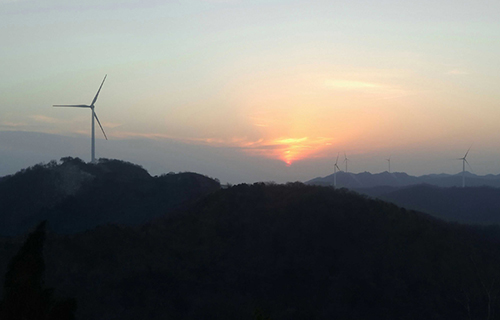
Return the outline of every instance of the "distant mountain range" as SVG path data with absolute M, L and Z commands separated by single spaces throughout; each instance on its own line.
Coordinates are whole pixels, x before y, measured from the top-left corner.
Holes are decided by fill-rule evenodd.
M 341 171 L 336 173 L 337 187 L 343 187 L 351 189 L 358 188 L 367 188 L 384 186 L 397 187 L 401 187 L 422 184 L 427 184 L 442 187 L 462 187 L 462 173 L 453 175 L 447 174 L 434 174 L 419 176 L 412 176 L 405 173 L 399 172 L 390 173 L 386 171 L 381 173 L 374 174 L 367 172 L 357 173 L 348 173 Z M 490 175 L 481 176 L 466 172 L 465 175 L 465 182 L 468 187 L 490 186 L 491 187 L 500 188 L 500 175 Z M 334 186 L 334 173 L 325 177 L 318 177 L 306 182 L 306 184 L 328 186 Z
M 365 195 L 393 203 L 404 208 L 424 212 L 436 217 L 447 221 L 483 225 L 500 224 L 500 175 L 493 175 L 479 176 L 466 172 L 466 188 L 462 188 L 462 174 L 453 175 L 445 174 L 434 174 L 417 177 L 402 173 L 394 173 L 384 172 L 377 174 L 365 172 L 356 174 L 337 172 L 337 187 L 345 187 Z M 334 174 L 321 178 L 316 178 L 306 182 L 307 184 L 329 186 L 334 185 Z
M 43 219 L 48 219 L 51 230 L 61 233 L 69 234 L 92 229 L 98 226 L 109 224 L 138 225 L 159 217 L 172 215 L 195 203 L 199 199 L 219 189 L 220 185 L 219 181 L 196 173 L 172 173 L 153 177 L 142 167 L 128 162 L 117 160 L 101 159 L 95 164 L 86 163 L 78 158 L 65 157 L 58 162 L 53 161 L 24 169 L 13 175 L 0 177 L 0 236 L 11 236 L 25 233 Z M 408 209 L 418 210 L 448 221 L 477 224 L 500 224 L 500 175 L 478 176 L 470 173 L 466 174 L 466 185 L 475 187 L 457 188 L 462 185 L 462 175 L 435 174 L 417 177 L 398 172 L 394 173 L 384 172 L 377 174 L 365 172 L 357 174 L 337 172 L 337 187 L 345 187 L 363 194 L 391 202 Z M 315 178 L 305 183 L 310 185 L 332 186 L 334 175 L 321 178 Z

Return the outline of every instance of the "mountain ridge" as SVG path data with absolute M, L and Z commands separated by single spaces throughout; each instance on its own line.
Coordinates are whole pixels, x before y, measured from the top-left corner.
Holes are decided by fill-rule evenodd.
M 412 176 L 402 172 L 392 172 L 390 173 L 386 171 L 373 174 L 369 172 L 353 173 L 347 173 L 343 171 L 336 172 L 337 178 L 337 187 L 356 188 L 367 188 L 381 186 L 395 186 L 400 187 L 421 184 L 423 183 L 443 187 L 462 187 L 462 173 L 454 174 L 430 174 L 419 176 Z M 491 174 L 480 176 L 466 171 L 465 176 L 465 182 L 466 186 L 487 186 L 500 188 L 500 175 L 495 175 Z M 327 186 L 333 186 L 335 173 L 324 177 L 317 177 L 305 182 L 307 184 Z
M 142 167 L 125 161 L 105 159 L 100 159 L 96 164 L 86 163 L 78 158 L 64 157 L 60 162 L 52 161 L 46 164 L 39 164 L 20 171 L 13 175 L 7 176 L 0 180 L 0 196 L 3 200 L 0 204 L 0 235 L 14 235 L 23 233 L 43 219 L 51 222 L 51 227 L 55 232 L 71 233 L 84 231 L 103 224 L 112 223 L 131 225 L 142 223 L 155 217 L 163 215 L 192 202 L 204 195 L 220 188 L 220 183 L 213 179 L 194 173 L 173 173 L 153 177 Z
M 404 208 L 420 211 L 450 222 L 456 222 L 469 224 L 488 225 L 494 224 L 500 226 L 500 188 L 487 186 L 477 187 L 441 187 L 429 184 L 420 184 L 401 187 L 387 187 L 355 188 L 354 191 L 376 198 L 393 203 Z

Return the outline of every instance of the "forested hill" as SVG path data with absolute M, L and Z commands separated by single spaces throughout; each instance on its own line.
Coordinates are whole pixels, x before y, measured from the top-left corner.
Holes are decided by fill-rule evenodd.
M 482 236 L 479 229 L 446 223 L 424 214 L 406 210 L 379 200 L 373 200 L 346 190 L 292 183 L 285 185 L 239 185 L 211 193 L 180 214 L 163 217 L 140 227 L 103 226 L 87 232 L 68 236 L 49 235 L 45 248 L 47 285 L 55 288 L 58 294 L 75 298 L 78 304 L 77 319 L 249 319 L 293 320 L 298 319 L 498 319 L 500 315 L 500 246 L 498 241 Z M 0 245 L 0 275 L 8 262 L 20 244 L 2 241 Z M 489 228 L 490 236 L 499 230 Z
M 191 203 L 200 197 L 221 188 L 219 182 L 204 176 L 193 173 L 170 174 L 152 177 L 144 168 L 134 164 L 118 160 L 100 159 L 97 164 L 84 163 L 81 159 L 68 157 L 58 162 L 53 161 L 47 164 L 41 164 L 22 170 L 11 176 L 3 177 L 0 181 L 0 235 L 14 235 L 24 233 L 42 220 L 48 220 L 51 229 L 60 233 L 70 233 L 87 230 L 108 223 L 133 225 L 143 223 L 152 219 L 169 213 Z
M 414 186 L 404 187 L 383 187 L 365 188 L 353 189 L 357 192 L 370 196 L 394 203 L 399 206 L 427 213 L 444 220 L 448 221 L 471 224 L 488 225 L 495 224 L 500 226 L 500 189 L 489 187 L 473 187 L 459 188 L 457 187 L 445 188 L 422 184 Z

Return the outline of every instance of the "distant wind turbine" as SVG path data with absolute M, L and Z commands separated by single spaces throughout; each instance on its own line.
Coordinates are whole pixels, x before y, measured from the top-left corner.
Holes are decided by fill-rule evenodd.
M 338 153 L 335 164 L 334 165 L 334 187 L 337 187 L 336 174 L 337 176 L 337 170 L 340 171 L 340 168 L 338 167 L 339 153 Z
M 388 161 L 388 172 L 391 173 L 391 156 L 387 159 L 385 160 Z
M 106 140 L 108 140 L 105 132 L 95 112 L 94 107 L 95 109 L 95 104 L 104 82 L 106 79 L 107 75 L 106 74 L 95 96 L 90 105 L 53 105 L 53 107 L 67 107 L 86 108 L 90 108 L 92 113 L 91 118 L 92 119 L 91 124 L 91 162 L 95 164 L 95 123 L 94 118 L 98 123 L 103 133 Z
M 467 156 L 472 146 L 470 146 L 463 158 L 459 158 L 456 160 L 462 160 L 463 164 L 462 179 L 462 187 L 465 187 L 465 164 L 467 163 L 471 170 L 472 172 L 472 168 L 466 159 Z
M 345 172 L 348 173 L 348 162 L 351 160 L 349 159 L 348 158 L 345 152 L 344 151 L 344 156 L 345 156 L 344 160 L 346 169 Z

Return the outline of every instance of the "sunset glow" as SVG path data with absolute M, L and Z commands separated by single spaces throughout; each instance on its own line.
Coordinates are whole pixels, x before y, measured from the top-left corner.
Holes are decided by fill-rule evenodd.
M 345 151 L 352 155 L 352 170 L 385 171 L 385 158 L 393 153 L 395 170 L 425 172 L 461 170 L 443 159 L 459 157 L 472 141 L 477 143 L 469 161 L 481 173 L 500 173 L 500 143 L 498 138 L 500 65 L 499 22 L 500 3 L 480 0 L 456 6 L 452 0 L 415 2 L 317 1 L 232 1 L 199 0 L 177 2 L 93 0 L 86 6 L 52 0 L 42 1 L 0 1 L 0 33 L 3 39 L 0 67 L 6 76 L 0 79 L 0 131 L 44 133 L 65 137 L 79 137 L 88 144 L 90 125 L 89 113 L 51 108 L 53 104 L 90 103 L 104 75 L 108 76 L 95 108 L 110 140 L 103 146 L 98 135 L 98 155 L 111 158 L 127 155 L 162 170 L 205 170 L 214 176 L 231 171 L 237 179 L 260 173 L 259 179 L 281 172 L 277 179 L 287 180 L 286 174 L 295 174 L 294 179 L 329 174 L 337 154 Z M 29 153 L 31 161 L 47 161 L 68 151 L 51 144 L 42 148 L 43 157 L 37 158 L 32 145 L 21 138 L 10 147 L 0 146 L 2 159 L 12 158 L 10 169 L 16 167 L 19 159 Z M 89 146 L 70 151 L 83 158 L 87 157 Z M 184 152 L 190 150 L 186 161 Z
M 186 143 L 200 143 L 211 146 L 240 148 L 239 149 L 252 156 L 259 157 L 264 157 L 270 159 L 280 160 L 289 165 L 296 161 L 307 158 L 311 158 L 319 156 L 321 152 L 327 148 L 331 148 L 331 141 L 334 139 L 324 138 L 312 138 L 304 137 L 302 138 L 282 138 L 271 140 L 260 139 L 256 141 L 249 141 L 242 139 L 233 139 L 229 141 L 216 140 L 212 139 L 200 140 L 182 140 Z

